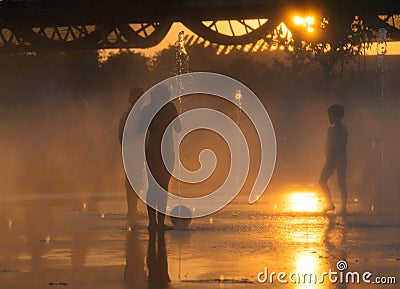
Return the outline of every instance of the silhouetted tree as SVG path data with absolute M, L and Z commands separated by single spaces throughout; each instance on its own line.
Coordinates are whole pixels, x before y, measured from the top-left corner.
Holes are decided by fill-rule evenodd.
M 293 35 L 284 35 L 272 38 L 272 45 L 282 47 L 286 53 L 288 60 L 293 66 L 287 71 L 295 76 L 302 72 L 306 64 L 310 64 L 310 62 L 316 62 L 322 67 L 326 80 L 330 80 L 334 71 L 335 66 L 340 62 L 352 56 L 365 54 L 365 50 L 369 48 L 373 40 L 373 30 L 365 24 L 360 16 L 350 13 L 344 8 L 332 6 L 332 9 L 328 9 L 324 17 L 308 27 L 298 27 L 292 23 L 291 18 L 286 21 L 289 28 Z M 310 34 L 308 28 L 314 29 Z

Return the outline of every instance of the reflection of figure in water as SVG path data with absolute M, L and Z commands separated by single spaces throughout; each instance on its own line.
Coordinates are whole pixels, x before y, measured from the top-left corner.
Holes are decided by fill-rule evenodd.
M 328 222 L 327 227 L 324 233 L 324 243 L 326 247 L 328 261 L 330 265 L 330 268 L 336 268 L 338 261 L 342 260 L 346 261 L 347 259 L 348 246 L 347 239 L 347 225 L 346 227 L 347 218 L 345 214 L 339 218 L 339 221 L 334 218 L 328 218 Z M 347 289 L 347 283 L 345 282 L 342 283 L 338 282 L 335 288 L 340 289 Z
M 144 249 L 139 239 L 139 232 L 134 229 L 127 232 L 126 260 L 126 264 L 124 274 L 124 280 L 125 284 L 128 289 L 145 288 L 147 283 L 146 277 L 146 273 L 144 267 Z
M 138 197 L 131 186 L 129 180 L 125 175 L 125 186 L 126 194 L 128 209 L 127 216 L 129 224 L 132 227 L 134 224 L 135 217 L 137 213 L 137 205 Z M 122 145 L 122 140 L 125 124 L 127 120 L 129 114 L 132 108 L 136 102 L 143 93 L 142 89 L 138 87 L 133 87 L 130 91 L 129 96 L 129 100 L 130 106 L 128 110 L 124 112 L 120 120 L 119 129 L 119 140 Z
M 151 122 L 147 132 L 146 151 L 146 159 L 150 169 L 151 173 L 160 186 L 167 192 L 171 176 L 169 172 L 165 168 L 161 153 L 161 140 L 167 143 L 167 147 L 173 149 L 173 130 L 166 130 L 171 121 L 178 116 L 177 109 L 173 103 L 168 102 L 156 115 Z M 147 207 L 149 219 L 149 231 L 157 229 L 161 230 L 170 229 L 170 227 L 164 224 L 165 216 L 162 212 L 165 212 L 167 203 L 168 195 L 154 187 L 149 182 L 149 186 L 146 198 L 146 203 L 152 205 L 152 207 L 148 205 Z M 157 103 L 170 98 L 170 90 L 165 85 L 159 85 L 151 91 L 151 100 L 149 104 L 145 106 L 142 113 L 145 118 L 148 114 L 146 111 L 151 107 L 159 105 Z M 176 121 L 173 127 L 175 131 L 180 132 L 181 130 L 180 122 Z M 170 163 L 173 168 L 173 152 L 169 156 L 171 159 Z
M 327 203 L 326 211 L 331 211 L 335 209 L 332 199 L 331 192 L 327 184 L 328 180 L 336 170 L 339 186 L 341 193 L 341 202 L 342 204 L 341 211 L 344 215 L 346 212 L 347 195 L 346 178 L 346 174 L 347 158 L 346 153 L 347 135 L 348 137 L 347 128 L 342 123 L 342 119 L 344 115 L 344 107 L 338 104 L 330 106 L 328 110 L 327 110 L 330 122 L 333 126 L 329 127 L 328 132 L 325 150 L 326 152 L 326 162 L 322 170 L 320 178 L 320 184 L 326 197 Z
M 156 234 L 154 231 L 149 234 L 148 252 L 147 259 L 147 264 L 149 272 L 148 279 L 149 289 L 156 289 L 165 288 L 170 281 L 168 270 L 168 266 L 166 249 L 164 231 L 158 231 L 157 248 L 156 247 Z

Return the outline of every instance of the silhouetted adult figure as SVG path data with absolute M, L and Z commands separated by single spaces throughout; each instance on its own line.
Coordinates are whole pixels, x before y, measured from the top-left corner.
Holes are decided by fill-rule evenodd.
M 127 213 L 127 217 L 129 225 L 133 228 L 137 213 L 137 205 L 138 197 L 134 190 L 131 186 L 129 180 L 125 174 L 125 186 L 127 202 L 128 209 Z M 133 106 L 143 93 L 142 89 L 138 87 L 133 87 L 130 91 L 128 101 L 129 99 L 130 106 L 127 111 L 124 112 L 120 120 L 119 127 L 119 140 L 122 145 L 122 140 L 125 124 L 127 120 L 129 114 Z
M 329 121 L 332 126 L 328 128 L 328 131 L 325 149 L 326 157 L 326 162 L 322 170 L 320 178 L 320 185 L 325 195 L 327 203 L 326 211 L 331 211 L 336 210 L 332 200 L 331 192 L 327 184 L 328 180 L 336 170 L 339 186 L 341 193 L 341 213 L 346 214 L 347 193 L 346 178 L 347 157 L 346 150 L 348 134 L 347 129 L 342 122 L 344 115 L 344 107 L 338 104 L 336 104 L 329 107 L 327 111 L 328 113 Z
M 151 231 L 149 235 L 148 248 L 147 261 L 147 265 L 149 274 L 148 277 L 148 281 L 149 289 L 158 289 L 165 288 L 170 281 L 171 281 L 168 272 L 168 267 L 167 256 L 164 231 L 159 231 L 157 235 L 155 231 Z M 156 247 L 156 237 L 158 234 L 157 243 Z
M 163 189 L 167 192 L 171 176 L 164 164 L 161 152 L 161 139 L 165 142 L 167 147 L 171 149 L 169 157 L 171 168 L 174 164 L 174 155 L 173 148 L 174 144 L 173 137 L 173 130 L 177 132 L 181 132 L 181 127 L 179 119 L 174 125 L 172 130 L 166 130 L 168 126 L 178 115 L 177 109 L 173 103 L 168 102 L 156 115 L 152 120 L 147 132 L 146 145 L 146 158 L 150 171 L 154 178 Z M 146 198 L 147 204 L 152 204 L 153 207 L 147 205 L 149 221 L 148 231 L 159 229 L 157 230 L 162 230 L 170 229 L 172 228 L 164 224 L 165 218 L 165 212 L 167 204 L 168 195 L 149 183 L 149 186 Z M 168 100 L 170 96 L 170 90 L 164 85 L 158 85 L 150 92 L 151 96 L 150 103 L 143 108 L 142 113 L 143 117 L 148 117 L 150 108 L 159 107 L 163 101 Z

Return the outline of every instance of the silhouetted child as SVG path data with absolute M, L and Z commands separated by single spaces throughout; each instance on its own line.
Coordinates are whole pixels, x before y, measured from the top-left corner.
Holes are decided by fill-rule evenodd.
M 125 186 L 128 210 L 127 214 L 128 222 L 131 227 L 134 225 L 135 219 L 137 212 L 137 205 L 138 197 L 131 185 L 128 179 L 125 174 Z M 130 106 L 128 110 L 124 112 L 120 120 L 119 127 L 119 140 L 122 145 L 122 141 L 125 124 L 127 120 L 129 114 L 132 108 L 136 102 L 144 92 L 141 88 L 137 87 L 133 87 L 130 91 L 128 101 L 129 99 Z
M 328 130 L 326 145 L 325 149 L 326 157 L 326 162 L 322 170 L 320 178 L 320 185 L 325 195 L 327 203 L 326 211 L 331 211 L 336 210 L 332 200 L 331 192 L 327 184 L 328 180 L 336 170 L 339 186 L 341 193 L 341 201 L 342 205 L 341 209 L 341 213 L 345 214 L 346 212 L 347 195 L 346 178 L 346 171 L 347 161 L 346 148 L 348 135 L 346 127 L 342 123 L 342 119 L 344 116 L 344 107 L 338 104 L 336 104 L 329 107 L 327 111 L 329 117 L 329 121 L 333 126 L 329 127 Z

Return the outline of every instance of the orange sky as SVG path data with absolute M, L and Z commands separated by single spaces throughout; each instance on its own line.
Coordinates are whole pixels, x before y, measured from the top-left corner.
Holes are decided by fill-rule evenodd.
M 184 26 L 182 23 L 177 22 L 172 25 L 170 30 L 164 39 L 157 45 L 153 47 L 145 49 L 135 49 L 134 51 L 141 52 L 147 56 L 153 56 L 157 52 L 165 48 L 169 45 L 174 44 L 177 38 L 178 33 L 183 30 L 188 35 L 193 35 L 194 33 Z M 387 55 L 400 55 L 400 40 L 395 42 L 388 42 L 387 47 Z M 376 45 L 373 45 L 371 49 L 367 51 L 367 55 L 376 55 Z
M 141 52 L 147 56 L 152 56 L 157 52 L 169 46 L 170 45 L 174 44 L 177 39 L 177 36 L 180 31 L 185 31 L 185 34 L 191 35 L 195 34 L 187 28 L 181 23 L 179 22 L 175 22 L 171 27 L 169 31 L 166 36 L 160 43 L 153 47 L 145 49 L 135 49 L 135 51 Z

